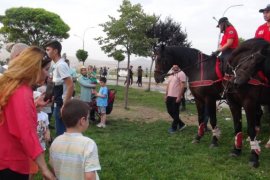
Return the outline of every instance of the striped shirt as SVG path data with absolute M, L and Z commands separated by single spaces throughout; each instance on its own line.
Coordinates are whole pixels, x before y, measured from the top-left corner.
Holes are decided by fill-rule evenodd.
M 99 161 L 97 145 L 93 140 L 89 138 L 84 136 L 80 133 L 65 133 L 57 137 L 53 142 L 50 148 L 50 162 L 55 172 L 57 179 L 62 180 L 84 180 L 84 172 L 91 172 L 95 171 L 97 180 L 99 179 L 98 175 L 96 171 L 101 169 Z

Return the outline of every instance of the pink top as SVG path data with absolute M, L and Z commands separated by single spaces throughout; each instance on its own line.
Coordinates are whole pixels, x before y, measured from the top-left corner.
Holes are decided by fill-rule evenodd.
M 182 71 L 179 72 L 173 75 L 169 76 L 168 83 L 168 92 L 167 96 L 176 97 L 178 97 L 179 96 L 180 86 L 181 83 L 186 82 L 186 76 L 184 72 Z
M 37 114 L 33 99 L 33 94 L 32 90 L 29 86 L 25 85 L 21 85 L 11 96 L 7 104 L 3 109 L 4 117 L 4 121 L 3 125 L 0 125 L 0 143 L 1 141 L 0 150 L 0 170 L 7 169 L 7 168 L 19 173 L 25 174 L 29 174 L 29 159 L 35 160 L 43 151 L 38 139 L 37 132 Z

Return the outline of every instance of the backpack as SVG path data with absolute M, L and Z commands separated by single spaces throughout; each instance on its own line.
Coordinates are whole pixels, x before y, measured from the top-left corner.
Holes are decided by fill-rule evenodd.
M 115 98 L 116 94 L 116 90 L 114 89 L 108 89 L 108 103 L 106 104 L 108 104 L 106 108 L 106 114 L 110 114 L 113 109 L 113 105 Z

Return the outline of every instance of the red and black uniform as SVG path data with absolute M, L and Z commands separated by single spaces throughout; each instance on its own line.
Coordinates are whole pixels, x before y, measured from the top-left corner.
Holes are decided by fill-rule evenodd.
M 270 42 L 270 26 L 266 25 L 268 24 L 266 23 L 262 25 L 258 27 L 258 28 L 255 34 L 255 38 L 262 38 L 267 41 Z
M 237 48 L 237 47 L 239 43 L 238 34 L 236 30 L 233 26 L 229 26 L 225 29 L 224 34 L 220 43 L 221 47 L 222 47 L 226 44 L 228 39 L 233 39 L 233 42 L 231 46 L 222 52 L 222 55 L 219 57 L 223 60 L 226 60 L 230 55 L 235 48 Z

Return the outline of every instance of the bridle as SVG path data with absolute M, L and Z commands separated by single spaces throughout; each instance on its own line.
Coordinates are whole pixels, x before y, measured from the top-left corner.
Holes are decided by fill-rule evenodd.
M 234 67 L 228 62 L 227 63 L 228 65 L 231 69 L 235 77 L 237 76 L 237 75 L 236 71 L 238 70 L 240 66 L 251 59 L 254 59 L 256 56 L 257 55 L 264 57 L 267 57 L 263 55 L 259 52 L 261 51 L 258 51 L 248 56 L 242 58 L 236 61 L 240 62 L 239 61 L 241 62 Z

